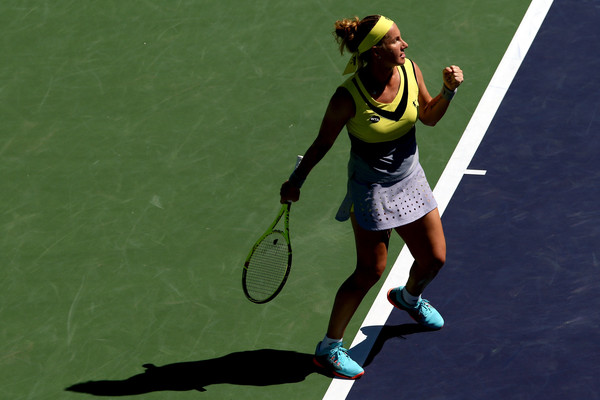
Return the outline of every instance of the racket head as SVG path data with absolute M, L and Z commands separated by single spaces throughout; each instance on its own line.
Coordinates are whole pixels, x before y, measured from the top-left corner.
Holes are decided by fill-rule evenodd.
M 255 244 L 244 265 L 242 280 L 242 284 L 244 293 L 249 300 L 258 304 L 266 303 L 276 297 L 282 289 L 288 277 L 291 268 L 292 256 L 291 246 L 288 235 L 279 230 L 272 230 L 268 232 Z

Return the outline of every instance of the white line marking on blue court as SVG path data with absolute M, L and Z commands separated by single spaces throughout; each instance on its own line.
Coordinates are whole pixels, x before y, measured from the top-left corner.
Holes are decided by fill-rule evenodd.
M 515 76 L 546 16 L 554 0 L 532 0 L 526 13 L 490 82 L 434 190 L 440 214 L 442 215 L 465 173 L 469 172 L 468 167 L 496 112 Z M 387 289 L 407 281 L 410 268 L 414 261 L 408 249 L 404 246 L 376 298 L 361 327 L 381 328 L 386 322 L 393 308 L 387 299 Z M 360 344 L 359 351 L 351 351 L 352 358 L 361 365 L 365 362 L 379 332 L 375 333 L 371 330 L 368 338 L 360 329 L 352 342 L 351 349 Z M 355 380 L 333 379 L 323 400 L 342 400 L 346 398 Z
M 477 175 L 482 176 L 486 175 L 487 171 L 485 170 L 466 169 L 464 172 L 464 175 Z

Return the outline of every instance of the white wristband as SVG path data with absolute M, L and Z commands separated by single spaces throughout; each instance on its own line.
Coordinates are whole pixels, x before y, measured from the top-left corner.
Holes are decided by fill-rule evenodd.
M 444 83 L 442 90 L 442 97 L 448 101 L 451 101 L 457 91 L 457 88 L 453 90 L 449 90 Z

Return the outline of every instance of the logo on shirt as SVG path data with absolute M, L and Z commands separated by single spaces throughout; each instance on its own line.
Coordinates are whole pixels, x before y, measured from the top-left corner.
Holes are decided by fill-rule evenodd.
M 380 121 L 380 116 L 376 115 L 374 115 L 370 117 L 369 121 L 372 123 L 376 123 Z

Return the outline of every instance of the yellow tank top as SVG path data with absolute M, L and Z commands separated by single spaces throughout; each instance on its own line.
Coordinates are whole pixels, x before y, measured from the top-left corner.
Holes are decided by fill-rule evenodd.
M 395 140 L 410 132 L 418 118 L 418 86 L 413 62 L 406 58 L 405 64 L 398 67 L 401 78 L 399 90 L 394 100 L 390 103 L 380 103 L 373 99 L 365 88 L 357 73 L 344 82 L 341 86 L 347 89 L 353 97 L 356 108 L 355 116 L 346 123 L 349 134 L 367 143 L 380 143 Z

